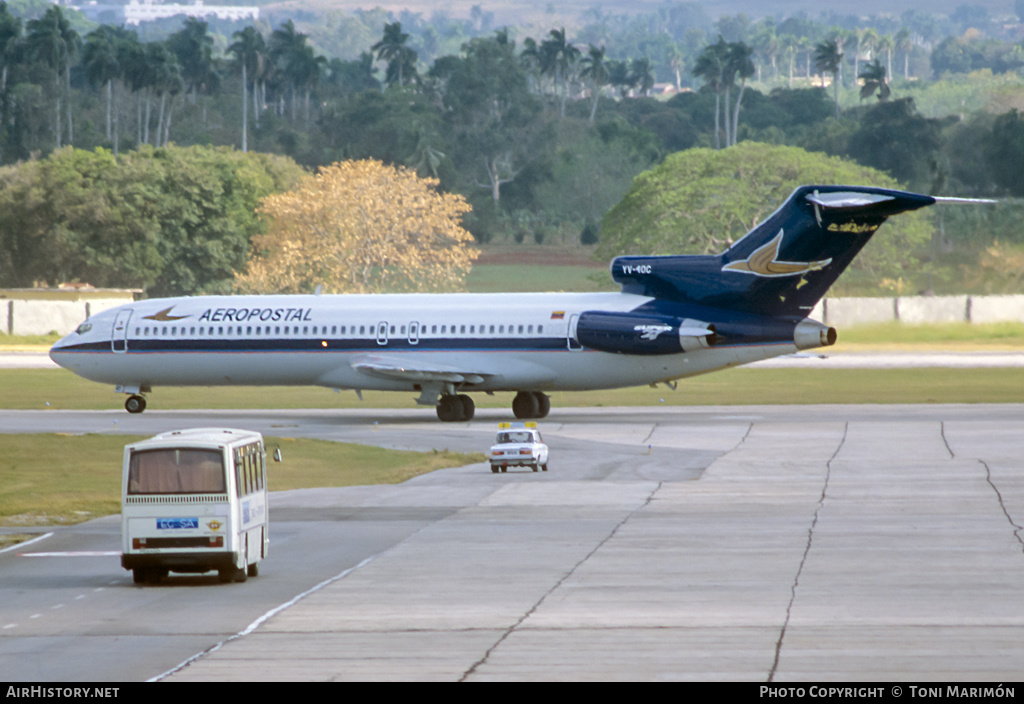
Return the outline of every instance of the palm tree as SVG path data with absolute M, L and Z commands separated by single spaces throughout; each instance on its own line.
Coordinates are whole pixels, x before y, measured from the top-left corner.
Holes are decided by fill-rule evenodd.
M 306 127 L 308 130 L 310 122 L 310 105 L 312 91 L 320 82 L 324 75 L 328 61 L 325 56 L 316 56 L 312 46 L 305 45 L 293 57 L 290 70 L 297 86 L 304 91 L 304 107 Z
M 418 57 L 417 53 L 405 44 L 410 36 L 402 31 L 400 22 L 390 23 L 385 23 L 382 39 L 371 47 L 371 51 L 375 51 L 378 59 L 386 62 L 387 66 L 385 82 L 389 84 L 397 83 L 400 87 L 404 85 L 407 76 L 411 81 L 416 74 L 415 63 Z
M 896 51 L 902 51 L 904 59 L 904 69 L 903 67 L 904 80 L 909 79 L 909 59 L 910 53 L 913 47 L 913 43 L 910 30 L 904 27 L 896 35 L 894 39 L 894 47 Z
M 781 34 L 778 38 L 780 54 L 786 59 L 788 65 L 787 72 L 787 87 L 792 88 L 795 69 L 795 63 L 798 47 L 798 38 L 791 34 Z
M 175 97 L 184 90 L 185 84 L 180 66 L 174 53 L 162 43 L 152 43 L 146 45 L 148 57 L 149 87 L 155 90 L 160 100 L 155 142 L 155 146 L 164 146 L 169 142 L 170 121 Z M 171 105 L 167 106 L 167 96 L 171 95 Z
M 257 84 L 263 73 L 267 52 L 267 46 L 261 33 L 252 26 L 248 26 L 241 30 L 234 33 L 235 42 L 228 47 L 228 52 L 234 55 L 236 63 L 241 69 L 243 89 L 242 94 L 242 151 L 247 153 L 247 130 L 248 100 L 247 91 L 250 79 L 252 84 L 254 119 L 258 128 L 259 116 L 259 105 Z
M 272 61 L 273 70 L 276 76 L 287 84 L 290 95 L 290 103 L 291 121 L 295 122 L 297 101 L 296 95 L 301 79 L 302 65 L 307 48 L 306 44 L 308 35 L 297 32 L 292 20 L 288 20 L 278 29 L 273 31 L 269 44 L 269 51 Z
M 752 40 L 758 57 L 768 63 L 772 69 L 772 80 L 776 80 L 778 75 L 777 64 L 777 58 L 780 51 L 780 42 L 773 19 L 769 18 L 757 25 L 754 36 Z M 757 67 L 758 82 L 764 80 L 761 74 L 760 66 Z
M 9 68 L 14 62 L 19 41 L 21 37 L 22 29 L 21 19 L 12 15 L 8 9 L 7 3 L 0 0 L 0 62 L 2 62 L 2 69 L 0 69 L 0 92 L 6 94 L 6 87 Z
M 633 78 L 630 74 L 628 61 L 608 60 L 606 63 L 608 75 L 608 84 L 619 88 L 619 93 L 622 98 L 626 98 L 633 85 Z
M 742 99 L 747 79 L 754 75 L 755 69 L 752 59 L 753 48 L 742 42 L 729 43 L 727 58 L 727 71 L 739 77 L 740 81 L 740 89 L 734 108 L 731 145 L 735 145 L 737 141 L 739 116 Z
M 706 46 L 697 57 L 692 71 L 693 75 L 703 80 L 706 87 L 710 88 L 715 93 L 715 110 L 714 121 L 715 148 L 720 150 L 720 109 L 721 97 L 726 81 L 726 57 L 724 40 L 720 35 L 718 43 Z
M 886 54 L 886 66 L 887 76 L 892 76 L 892 61 L 895 44 L 892 35 L 886 34 L 880 36 L 876 44 L 876 49 L 879 54 Z
M 655 82 L 654 78 L 653 67 L 649 59 L 645 57 L 641 57 L 630 61 L 630 78 L 632 85 L 638 89 L 642 95 L 647 96 Z
M 886 80 L 886 68 L 881 63 L 877 58 L 865 65 L 864 69 L 857 77 L 864 80 L 864 84 L 861 89 L 860 96 L 862 100 L 871 96 L 877 91 L 879 101 L 885 101 L 890 97 L 891 91 Z
M 593 125 L 602 87 L 608 83 L 609 76 L 607 64 L 605 60 L 605 48 L 599 48 L 591 44 L 587 55 L 583 60 L 584 67 L 580 76 L 590 82 L 592 97 L 592 105 L 588 123 Z
M 83 61 L 87 80 L 92 84 L 98 86 L 105 86 L 106 92 L 106 130 L 105 135 L 107 140 L 112 140 L 112 127 L 113 83 L 115 79 L 119 78 L 122 72 L 117 50 L 113 27 L 108 25 L 102 25 L 87 35 L 83 51 Z
M 673 43 L 668 47 L 668 54 L 669 66 L 675 76 L 675 83 L 676 93 L 681 92 L 682 88 L 681 83 L 681 74 L 686 60 L 683 52 L 679 44 Z
M 833 38 L 819 43 L 815 46 L 814 59 L 815 68 L 824 76 L 825 72 L 832 73 L 833 77 L 836 111 L 836 117 L 839 117 L 839 101 L 838 97 L 839 79 L 843 55 L 837 40 Z
M 62 135 L 61 116 L 62 102 L 66 103 L 68 127 L 68 142 L 73 143 L 73 131 L 70 101 L 70 67 L 77 52 L 79 37 L 76 31 L 72 29 L 59 6 L 54 5 L 48 8 L 42 18 L 27 22 L 27 44 L 30 57 L 47 65 L 54 71 L 55 99 L 55 137 L 57 149 L 62 146 Z
M 170 35 L 167 41 L 168 47 L 176 56 L 181 69 L 181 76 L 191 96 L 191 102 L 195 104 L 197 92 L 201 89 L 207 93 L 219 81 L 213 66 L 212 52 L 214 41 L 213 37 L 207 33 L 208 23 L 195 17 L 188 17 L 181 30 Z
M 556 88 L 561 85 L 561 99 L 560 116 L 564 118 L 565 114 L 565 108 L 568 95 L 568 86 L 572 71 L 581 54 L 580 50 L 566 40 L 565 28 L 559 30 L 552 29 L 549 33 L 549 38 L 540 45 L 541 63 L 541 69 L 543 73 L 553 73 Z

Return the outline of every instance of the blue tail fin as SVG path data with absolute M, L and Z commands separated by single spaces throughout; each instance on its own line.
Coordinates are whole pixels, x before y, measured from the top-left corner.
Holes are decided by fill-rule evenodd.
M 795 190 L 778 210 L 721 255 L 637 256 L 617 257 L 612 263 L 612 278 L 623 286 L 623 291 L 657 298 L 766 315 L 806 316 L 876 231 L 890 216 L 934 204 L 936 198 L 900 191 L 868 187 L 834 186 L 802 186 Z

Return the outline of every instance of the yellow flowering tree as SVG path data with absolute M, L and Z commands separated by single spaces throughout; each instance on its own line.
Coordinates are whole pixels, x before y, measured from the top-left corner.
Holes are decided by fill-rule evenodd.
M 406 168 L 388 166 L 373 160 L 337 162 L 304 179 L 294 190 L 265 197 L 256 212 L 267 222 L 267 233 L 253 238 L 254 251 L 246 270 L 236 277 L 236 288 L 243 293 L 309 293 L 322 285 L 325 292 L 402 292 L 463 290 L 465 277 L 478 253 L 471 245 L 472 237 L 460 224 L 461 216 L 471 209 L 462 196 L 437 192 L 437 179 L 422 178 Z

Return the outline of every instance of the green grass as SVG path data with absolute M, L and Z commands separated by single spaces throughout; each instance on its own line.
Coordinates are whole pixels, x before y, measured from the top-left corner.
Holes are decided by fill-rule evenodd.
M 121 469 L 124 445 L 143 438 L 130 435 L 0 434 L 0 524 L 11 526 L 67 524 L 120 512 Z M 279 445 L 285 458 L 282 463 L 269 463 L 268 483 L 271 490 L 398 483 L 433 470 L 485 461 L 485 455 L 443 451 L 419 452 L 387 450 L 355 444 L 306 439 L 267 437 L 266 444 L 272 448 Z
M 705 405 L 829 403 L 981 403 L 1024 402 L 1024 368 L 972 368 L 951 370 L 940 368 L 894 369 L 771 369 L 739 368 L 681 380 L 675 392 L 663 386 L 580 392 L 552 392 L 552 407 L 591 406 Z M 414 393 L 364 391 L 361 402 L 353 392 L 338 393 L 315 387 L 193 387 L 189 388 L 156 388 L 148 397 L 150 410 L 215 409 L 360 409 L 372 420 L 377 409 L 415 409 Z M 0 408 L 24 410 L 122 410 L 125 397 L 106 385 L 86 381 L 64 370 L 0 370 Z M 513 393 L 474 394 L 477 408 L 510 408 Z M 428 408 L 419 408 L 425 421 L 434 419 L 434 412 Z
M 855 326 L 841 329 L 839 334 L 840 344 L 864 345 L 887 348 L 912 347 L 931 350 L 941 346 L 959 350 L 997 348 L 1024 348 L 1024 323 L 1008 322 L 985 324 L 958 323 L 919 325 L 908 325 L 895 322 Z

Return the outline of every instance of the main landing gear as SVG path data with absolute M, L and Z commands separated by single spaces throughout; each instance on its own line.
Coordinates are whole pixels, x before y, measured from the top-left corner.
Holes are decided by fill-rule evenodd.
M 471 420 L 475 413 L 475 405 L 471 397 L 465 394 L 448 394 L 440 396 L 436 407 L 437 417 L 444 422 L 463 422 Z M 519 392 L 513 400 L 512 409 L 516 419 L 541 419 L 547 416 L 551 408 L 550 399 L 546 394 L 539 392 Z
M 146 408 L 147 403 L 145 397 L 138 394 L 133 394 L 125 401 L 125 409 L 132 414 L 138 414 L 143 412 Z
M 451 422 L 468 421 L 472 419 L 475 413 L 475 404 L 470 396 L 463 394 L 456 395 L 442 395 L 440 398 L 436 407 L 437 415 L 440 420 L 446 422 Z
M 512 405 L 512 410 L 517 419 L 538 419 L 545 418 L 548 414 L 550 410 L 550 399 L 547 395 L 540 392 L 519 392 L 514 399 Z

